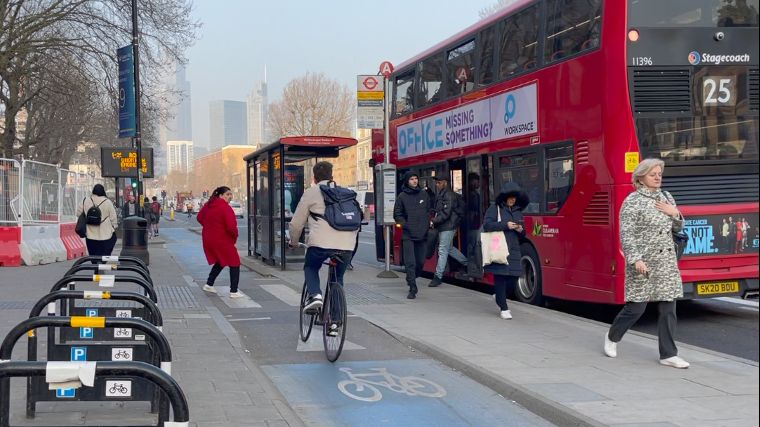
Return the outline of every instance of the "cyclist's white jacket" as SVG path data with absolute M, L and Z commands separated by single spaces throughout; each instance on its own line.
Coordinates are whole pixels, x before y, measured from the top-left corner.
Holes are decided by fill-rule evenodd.
M 308 222 L 309 233 L 306 241 L 307 245 L 327 249 L 332 249 L 353 251 L 356 243 L 356 239 L 358 231 L 339 231 L 334 229 L 323 219 L 316 219 L 311 216 L 310 212 L 321 215 L 325 214 L 325 207 L 324 200 L 319 185 L 329 183 L 325 180 L 313 185 L 304 192 L 289 225 L 289 232 L 291 241 L 295 242 L 299 241 L 304 228 Z

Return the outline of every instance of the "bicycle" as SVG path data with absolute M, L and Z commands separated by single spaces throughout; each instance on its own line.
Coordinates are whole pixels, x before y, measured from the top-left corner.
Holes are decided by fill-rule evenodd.
M 339 358 L 344 344 L 347 325 L 347 305 L 344 290 L 337 280 L 336 266 L 343 261 L 334 253 L 324 264 L 329 266 L 327 283 L 324 295 L 323 307 L 312 314 L 304 312 L 304 308 L 308 295 L 306 282 L 303 286 L 299 310 L 300 339 L 305 343 L 309 338 L 314 324 L 321 325 L 323 330 L 323 340 L 326 356 L 329 362 L 334 362 Z M 299 243 L 301 247 L 307 246 Z

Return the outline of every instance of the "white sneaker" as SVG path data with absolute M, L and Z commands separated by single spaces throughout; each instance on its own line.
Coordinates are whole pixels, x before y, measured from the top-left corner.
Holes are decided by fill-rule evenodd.
M 500 316 L 502 319 L 506 319 L 508 320 L 513 318 L 510 310 L 504 310 L 500 312 Z
M 202 289 L 207 292 L 216 294 L 217 293 L 216 289 L 212 286 L 210 286 L 207 284 L 205 284 Z
M 232 298 L 240 298 L 244 297 L 244 293 L 243 295 L 242 293 L 238 291 L 236 292 L 230 292 L 229 297 Z
M 617 356 L 616 343 L 610 340 L 608 336 L 608 333 L 605 333 L 604 347 L 604 351 L 605 355 L 611 358 L 615 358 Z
M 679 356 L 675 356 L 665 359 L 660 359 L 659 363 L 662 365 L 671 367 L 679 369 L 684 369 L 689 368 L 690 364 Z

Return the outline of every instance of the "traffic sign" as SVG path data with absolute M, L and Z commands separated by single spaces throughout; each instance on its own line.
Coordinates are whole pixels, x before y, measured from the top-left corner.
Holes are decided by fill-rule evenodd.
M 383 75 L 386 79 L 390 77 L 394 70 L 394 68 L 393 64 L 389 61 L 383 61 L 380 65 L 379 69 L 379 73 Z
M 384 78 L 376 75 L 357 75 L 357 127 L 361 129 L 369 129 L 382 128 L 384 124 L 383 107 L 385 101 L 384 98 Z

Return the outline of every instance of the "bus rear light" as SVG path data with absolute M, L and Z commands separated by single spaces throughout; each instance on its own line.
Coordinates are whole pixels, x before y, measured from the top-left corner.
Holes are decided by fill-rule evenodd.
M 634 29 L 632 29 L 628 31 L 628 37 L 631 42 L 635 42 L 639 40 L 639 34 L 638 30 Z

